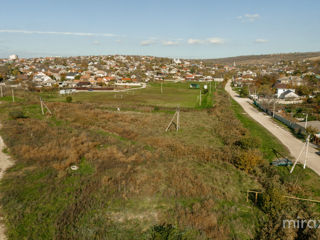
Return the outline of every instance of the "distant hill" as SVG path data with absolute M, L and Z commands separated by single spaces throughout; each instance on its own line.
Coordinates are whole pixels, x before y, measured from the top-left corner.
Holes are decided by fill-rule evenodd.
M 233 57 L 214 59 L 209 59 L 203 60 L 203 62 L 215 64 L 233 64 L 234 62 L 238 65 L 243 65 L 264 64 L 272 64 L 278 62 L 282 60 L 288 61 L 289 60 L 297 61 L 301 61 L 305 59 L 312 60 L 319 60 L 320 58 L 320 52 L 306 52 L 302 53 L 285 53 L 277 54 L 257 55 L 239 56 Z

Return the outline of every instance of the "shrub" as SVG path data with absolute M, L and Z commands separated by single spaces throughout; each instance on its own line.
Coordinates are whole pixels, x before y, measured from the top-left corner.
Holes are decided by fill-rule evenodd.
M 271 181 L 267 182 L 265 187 L 266 191 L 263 193 L 262 200 L 259 204 L 262 210 L 274 219 L 277 219 L 282 211 L 285 209 L 286 200 L 283 195 L 285 195 L 284 194 L 280 188 L 280 186 L 276 185 L 278 184 Z
M 159 240 L 172 239 L 172 240 L 176 239 L 180 239 L 182 238 L 182 234 L 178 231 L 170 224 L 164 225 L 164 224 L 162 225 L 157 225 L 152 228 L 151 239 L 155 240 Z
M 244 151 L 239 152 L 235 158 L 235 164 L 239 169 L 243 170 L 248 173 L 253 171 L 253 169 L 257 166 L 262 163 L 262 158 L 260 152 L 257 150 L 248 149 L 250 150 L 243 152 Z
M 9 112 L 9 116 L 13 119 L 23 118 L 27 118 L 26 117 L 22 111 L 11 111 L 13 112 Z
M 259 138 L 255 137 L 245 137 L 239 140 L 234 143 L 235 145 L 240 147 L 245 150 L 256 148 L 258 148 L 261 144 L 261 140 Z
M 204 94 L 208 93 L 208 89 L 203 89 L 202 92 L 202 94 Z
M 249 94 L 248 88 L 249 87 L 245 86 L 241 88 L 240 91 L 240 96 L 243 97 L 247 97 Z
M 71 96 L 67 96 L 66 98 L 66 102 L 71 103 L 72 101 L 72 97 Z

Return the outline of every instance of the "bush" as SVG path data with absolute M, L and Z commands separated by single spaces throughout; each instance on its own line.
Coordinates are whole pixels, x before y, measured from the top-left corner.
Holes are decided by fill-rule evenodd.
M 240 90 L 240 97 L 247 97 L 249 95 L 249 91 L 247 86 L 243 86 Z
M 262 210 L 274 219 L 277 219 L 282 211 L 284 210 L 286 202 L 286 200 L 283 196 L 284 194 L 278 185 L 272 182 L 268 182 L 265 187 L 266 191 L 263 195 L 262 200 L 259 204 Z
M 67 96 L 66 98 L 66 102 L 71 103 L 72 101 L 72 97 L 71 96 Z
M 244 151 L 239 152 L 235 158 L 235 165 L 240 169 L 248 173 L 252 172 L 254 168 L 263 162 L 262 156 L 258 150 L 253 150 L 252 151 L 251 149 L 245 152 L 242 152 Z
M 185 230 L 184 231 L 179 229 L 175 227 L 170 224 L 162 224 L 160 225 L 156 225 L 152 227 L 150 237 L 149 239 L 152 240 L 189 240 L 197 238 L 198 240 L 197 235 L 199 235 L 191 231 Z
M 202 92 L 202 94 L 204 94 L 208 93 L 208 89 L 203 89 Z
M 23 118 L 27 118 L 26 117 L 22 111 L 11 111 L 13 112 L 9 112 L 9 116 L 13 119 Z
M 259 148 L 261 144 L 261 140 L 259 138 L 255 137 L 243 137 L 243 138 L 235 142 L 234 144 L 245 150 L 257 148 Z

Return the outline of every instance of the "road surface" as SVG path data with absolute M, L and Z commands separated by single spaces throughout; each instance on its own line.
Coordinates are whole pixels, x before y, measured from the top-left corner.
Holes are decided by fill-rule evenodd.
M 2 151 L 5 147 L 5 145 L 0 135 L 0 180 L 1 180 L 6 169 L 13 165 L 13 163 L 10 159 L 9 156 Z M 5 240 L 7 239 L 5 235 L 5 227 L 3 223 L 3 217 L 1 211 L 0 214 L 0 240 Z M 1 129 L 1 125 L 0 123 L 0 127 Z
M 245 98 L 240 98 L 237 93 L 232 90 L 231 85 L 231 81 L 228 81 L 225 87 L 225 89 L 231 96 L 234 100 L 240 104 L 247 114 L 263 126 L 276 137 L 289 149 L 290 153 L 296 160 L 298 157 L 305 143 L 295 137 L 287 130 L 278 126 L 277 124 L 273 122 L 272 118 L 264 113 L 259 111 L 251 105 L 252 100 Z M 320 151 L 310 144 L 308 153 L 308 157 L 307 166 L 319 175 L 320 175 L 320 156 L 315 153 Z M 305 153 L 304 151 L 299 160 L 300 163 L 304 164 L 305 159 Z

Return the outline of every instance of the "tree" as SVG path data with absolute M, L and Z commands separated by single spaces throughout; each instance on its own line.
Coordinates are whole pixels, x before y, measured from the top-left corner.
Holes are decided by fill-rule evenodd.
M 249 93 L 248 88 L 247 86 L 243 86 L 240 90 L 240 96 L 243 97 L 247 97 Z
M 72 101 L 72 97 L 71 96 L 67 96 L 66 98 L 66 102 L 71 103 Z
M 310 90 L 307 86 L 300 86 L 298 87 L 297 87 L 296 91 L 299 96 L 304 96 L 309 95 L 311 91 Z

